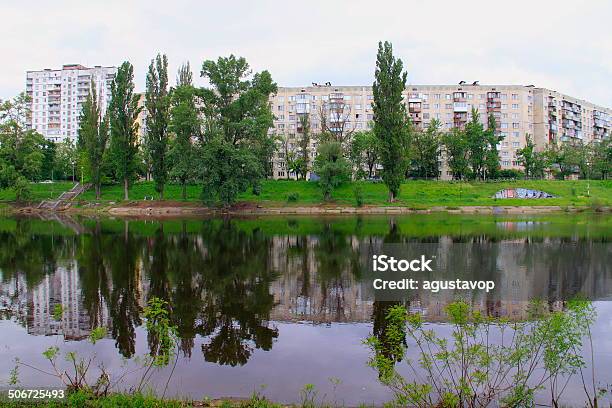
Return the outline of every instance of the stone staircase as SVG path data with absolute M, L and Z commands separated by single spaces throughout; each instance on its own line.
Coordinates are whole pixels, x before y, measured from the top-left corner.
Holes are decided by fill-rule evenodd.
M 57 199 L 53 200 L 45 200 L 40 203 L 37 207 L 39 209 L 54 211 L 59 211 L 64 210 L 70 207 L 74 199 L 89 188 L 92 185 L 88 184 L 84 184 L 76 183 L 71 190 L 63 192 Z

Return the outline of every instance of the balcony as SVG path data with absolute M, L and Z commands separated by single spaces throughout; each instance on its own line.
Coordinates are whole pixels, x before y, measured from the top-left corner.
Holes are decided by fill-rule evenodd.
M 410 102 L 408 108 L 410 113 L 419 113 L 422 111 L 421 104 L 420 102 Z
M 454 92 L 453 95 L 453 101 L 456 102 L 466 102 L 467 98 L 467 93 L 465 92 Z
M 501 101 L 487 101 L 487 106 L 486 104 L 487 110 L 501 110 Z
M 310 104 L 308 103 L 297 103 L 296 106 L 296 113 L 299 114 L 305 114 L 310 113 Z
M 468 107 L 466 102 L 454 102 L 453 106 L 453 110 L 456 112 L 466 112 L 468 111 Z
M 562 126 L 566 129 L 574 129 L 575 127 L 574 122 L 572 121 L 564 120 Z

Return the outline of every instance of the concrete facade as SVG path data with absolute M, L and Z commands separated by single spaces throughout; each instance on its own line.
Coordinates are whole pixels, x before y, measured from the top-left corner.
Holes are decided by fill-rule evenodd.
M 549 143 L 579 140 L 589 144 L 610 136 L 612 110 L 553 91 L 532 86 L 514 85 L 481 85 L 476 82 L 471 84 L 463 83 L 456 85 L 408 85 L 404 93 L 404 100 L 413 124 L 418 129 L 425 129 L 433 118 L 439 119 L 445 132 L 454 127 L 462 128 L 471 118 L 472 107 L 479 111 L 481 121 L 486 127 L 488 114 L 492 114 L 496 118 L 497 130 L 504 139 L 498 146 L 501 169 L 521 169 L 517 159 L 517 151 L 525 146 L 527 134 L 531 136 L 539 149 L 544 149 Z M 320 133 L 323 126 L 342 132 L 348 138 L 354 132 L 371 128 L 373 117 L 372 105 L 373 99 L 372 88 L 368 86 L 333 86 L 328 83 L 324 85 L 313 84 L 307 87 L 280 87 L 277 94 L 272 96 L 270 101 L 275 120 L 272 132 L 287 143 L 287 150 L 280 149 L 274 161 L 274 178 L 295 178 L 295 174 L 288 172 L 286 160 L 286 151 L 296 152 L 298 148 L 297 142 L 301 136 L 300 115 L 309 115 L 312 134 Z M 441 159 L 440 179 L 449 179 L 450 175 Z M 317 146 L 315 138 L 311 137 L 309 155 L 313 159 Z M 549 103 L 555 105 L 559 113 L 552 118 L 555 111 L 549 107 Z
M 27 118 L 28 126 L 41 134 L 49 140 L 58 142 L 68 138 L 76 142 L 79 128 L 79 120 L 83 104 L 89 92 L 92 80 L 94 81 L 102 112 L 105 112 L 111 96 L 111 83 L 117 71 L 117 67 L 108 67 L 96 66 L 92 68 L 85 67 L 79 64 L 68 64 L 59 69 L 46 69 L 38 71 L 28 71 L 26 75 L 26 94 L 31 97 L 31 115 Z

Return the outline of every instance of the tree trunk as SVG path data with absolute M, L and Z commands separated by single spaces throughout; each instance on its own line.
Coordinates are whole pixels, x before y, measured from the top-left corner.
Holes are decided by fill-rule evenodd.
M 389 190 L 389 202 L 394 202 L 395 200 L 395 195 L 393 191 L 391 190 Z
M 186 182 L 183 182 L 182 185 L 182 200 L 185 201 L 186 201 Z
M 100 184 L 96 182 L 95 187 L 96 200 L 99 200 L 101 196 L 100 188 Z
M 129 200 L 129 182 L 127 177 L 125 178 L 124 179 L 124 200 Z

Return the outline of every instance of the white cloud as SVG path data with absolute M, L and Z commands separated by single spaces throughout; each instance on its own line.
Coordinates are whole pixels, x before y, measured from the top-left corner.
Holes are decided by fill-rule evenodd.
M 411 83 L 453 83 L 478 80 L 482 83 L 531 84 L 550 88 L 612 107 L 612 29 L 608 19 L 612 12 L 612 3 L 604 0 L 585 3 L 574 1 L 534 1 L 518 0 L 510 2 L 472 1 L 333 1 L 311 0 L 307 2 L 249 1 L 206 2 L 198 1 L 119 1 L 91 2 L 58 0 L 53 2 L 40 1 L 3 3 L 0 12 L 1 55 L 4 63 L 0 77 L 0 97 L 9 97 L 23 89 L 26 69 L 57 68 L 66 63 L 81 63 L 85 65 L 117 65 L 127 59 L 134 63 L 138 89 L 143 89 L 146 69 L 150 60 L 158 52 L 167 52 L 173 73 L 180 63 L 188 60 L 197 73 L 203 60 L 233 53 L 247 58 L 254 70 L 269 69 L 279 85 L 298 85 L 328 81 L 341 85 L 368 85 L 372 83 L 376 48 L 379 40 L 392 40 L 396 54 L 403 59 Z

